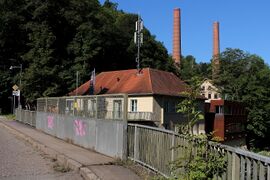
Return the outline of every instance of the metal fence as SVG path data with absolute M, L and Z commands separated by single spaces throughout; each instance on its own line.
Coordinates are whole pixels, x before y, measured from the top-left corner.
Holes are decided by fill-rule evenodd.
M 32 111 L 19 109 L 18 108 L 15 110 L 16 120 L 21 122 L 25 124 L 27 124 L 33 127 L 36 127 L 36 111 Z
M 128 124 L 128 157 L 160 173 L 165 176 L 170 176 L 170 162 L 174 161 L 178 157 L 185 152 L 186 148 L 190 146 L 197 146 L 194 143 L 182 136 L 174 132 L 162 129 L 147 126 L 132 124 Z M 228 146 L 209 142 L 209 144 L 213 150 L 218 151 L 222 151 L 226 157 L 227 163 L 227 169 L 225 174 L 221 177 L 216 177 L 216 179 L 231 180 L 231 179 L 236 180 L 240 179 L 243 180 L 255 179 L 266 180 L 270 180 L 270 158 L 237 148 L 235 148 Z M 177 148 L 172 148 L 177 146 L 182 145 Z
M 37 99 L 37 112 L 45 112 L 66 115 L 78 116 L 83 117 L 99 119 L 127 119 L 127 94 L 113 94 L 111 95 L 102 95 L 80 96 L 58 97 L 53 97 L 41 98 Z

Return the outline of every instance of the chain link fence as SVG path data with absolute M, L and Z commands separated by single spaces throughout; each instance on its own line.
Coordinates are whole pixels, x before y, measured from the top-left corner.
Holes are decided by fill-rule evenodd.
M 89 118 L 102 119 L 113 119 L 122 120 L 127 119 L 127 94 L 113 94 L 111 95 L 103 95 L 79 96 L 59 97 L 55 97 L 41 98 L 37 99 L 37 111 L 40 112 L 57 113 L 55 114 L 68 115 L 77 116 Z

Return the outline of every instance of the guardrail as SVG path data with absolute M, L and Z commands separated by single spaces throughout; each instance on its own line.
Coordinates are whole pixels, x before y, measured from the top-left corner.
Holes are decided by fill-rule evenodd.
M 170 162 L 174 161 L 180 154 L 184 152 L 186 147 L 194 145 L 194 142 L 191 142 L 184 137 L 174 132 L 163 129 L 140 125 L 134 124 L 128 124 L 128 157 L 133 160 L 144 165 L 153 170 L 158 172 L 166 177 L 170 177 Z M 244 180 L 255 179 L 266 180 L 270 180 L 270 158 L 237 148 L 232 147 L 220 144 L 210 142 L 209 144 L 213 150 L 220 150 L 224 153 L 227 160 L 227 168 L 226 173 L 224 173 L 222 177 L 216 177 L 216 179 L 220 179 L 227 180 L 233 179 L 237 180 L 239 179 Z M 180 144 L 182 145 L 178 148 L 172 148 L 179 145 Z

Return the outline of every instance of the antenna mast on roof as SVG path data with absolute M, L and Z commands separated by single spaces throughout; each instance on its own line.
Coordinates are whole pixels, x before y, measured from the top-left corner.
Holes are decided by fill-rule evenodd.
M 139 14 L 138 16 L 138 20 L 136 21 L 135 30 L 136 30 L 134 34 L 134 42 L 137 46 L 137 55 L 136 59 L 137 67 L 137 72 L 139 75 L 140 71 L 140 48 L 143 43 L 143 33 L 141 32 L 143 28 L 143 22 Z

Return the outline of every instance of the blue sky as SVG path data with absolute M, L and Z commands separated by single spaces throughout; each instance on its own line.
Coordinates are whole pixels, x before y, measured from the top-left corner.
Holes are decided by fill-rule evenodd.
M 221 52 L 227 48 L 239 48 L 252 54 L 256 54 L 262 57 L 268 65 L 270 62 L 270 0 L 186 0 L 110 0 L 113 2 L 118 3 L 118 8 L 126 12 L 135 13 L 140 13 L 145 25 L 156 38 L 159 41 L 163 42 L 163 43 L 171 55 L 172 49 L 172 44 L 173 8 L 181 8 L 182 52 L 184 56 L 189 55 L 193 55 L 196 59 L 197 62 L 209 62 L 212 55 L 212 29 L 214 21 L 220 21 L 220 46 Z M 99 0 L 102 4 L 104 0 Z

